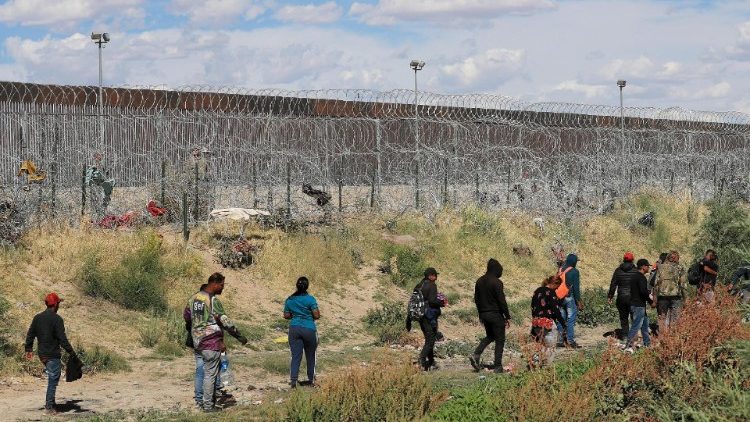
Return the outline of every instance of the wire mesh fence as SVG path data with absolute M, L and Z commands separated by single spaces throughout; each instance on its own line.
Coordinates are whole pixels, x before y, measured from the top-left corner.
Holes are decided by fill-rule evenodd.
M 474 203 L 490 208 L 510 207 L 568 214 L 603 211 L 616 198 L 647 184 L 670 192 L 689 191 L 698 201 L 731 192 L 747 199 L 750 194 L 750 116 L 740 113 L 701 112 L 674 108 L 625 108 L 622 120 L 619 107 L 553 103 L 528 104 L 513 98 L 489 95 L 443 95 L 420 92 L 416 108 L 413 91 L 322 90 L 310 91 L 250 90 L 186 87 L 175 91 L 141 88 L 105 88 L 103 114 L 98 113 L 98 88 L 0 83 L 0 177 L 3 198 L 0 211 L 13 210 L 26 221 L 56 218 L 78 219 L 82 215 L 94 220 L 132 210 L 143 210 L 151 198 L 168 208 L 173 220 L 180 220 L 184 210 L 191 221 L 205 220 L 211 209 L 219 207 L 261 208 L 295 219 L 372 209 L 398 211 L 413 209 L 428 211 L 444 206 Z M 303 192 L 304 184 L 331 196 L 326 206 Z M 19 173 L 26 159 L 36 168 Z

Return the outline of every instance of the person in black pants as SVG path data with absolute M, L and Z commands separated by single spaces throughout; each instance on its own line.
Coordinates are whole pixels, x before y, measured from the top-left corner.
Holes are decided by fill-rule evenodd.
M 419 321 L 422 332 L 424 336 L 425 342 L 420 354 L 420 364 L 425 371 L 437 368 L 434 358 L 434 347 L 437 337 L 438 319 L 441 313 L 441 308 L 445 304 L 438 300 L 438 292 L 436 284 L 438 273 L 434 268 L 427 268 L 424 273 L 424 278 L 413 290 L 420 289 L 427 306 L 425 314 Z
M 511 317 L 503 290 L 503 284 L 500 278 L 503 271 L 502 265 L 492 257 L 487 264 L 487 272 L 476 281 L 474 299 L 478 312 L 480 320 L 485 327 L 486 337 L 481 340 L 470 359 L 471 366 L 478 372 L 481 368 L 481 354 L 490 343 L 495 342 L 495 349 L 493 370 L 497 373 L 503 373 L 502 358 L 505 340 L 505 331 L 509 326 Z
M 614 272 L 612 277 L 608 294 L 609 303 L 612 304 L 615 293 L 617 294 L 616 305 L 618 311 L 620 324 L 620 331 L 617 337 L 620 340 L 626 340 L 630 327 L 629 320 L 632 319 L 630 308 L 630 287 L 638 272 L 633 263 L 634 259 L 634 255 L 630 252 L 626 252 L 623 258 L 623 262 Z

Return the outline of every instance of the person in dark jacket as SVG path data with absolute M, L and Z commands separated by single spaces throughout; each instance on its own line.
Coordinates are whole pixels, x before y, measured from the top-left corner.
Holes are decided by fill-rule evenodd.
M 608 294 L 609 303 L 611 304 L 616 293 L 617 297 L 615 301 L 619 316 L 621 330 L 618 339 L 622 341 L 629 331 L 629 319 L 631 318 L 630 309 L 630 288 L 632 281 L 637 274 L 637 271 L 634 264 L 634 255 L 630 252 L 626 252 L 623 258 L 623 262 L 614 272 L 612 277 Z
M 424 272 L 424 278 L 413 290 L 420 289 L 426 303 L 425 315 L 419 320 L 420 328 L 424 336 L 425 342 L 420 354 L 420 364 L 425 371 L 437 368 L 434 357 L 434 346 L 437 339 L 438 327 L 438 319 L 441 314 L 441 308 L 445 304 L 438 299 L 438 291 L 436 283 L 438 272 L 433 268 L 427 268 Z
M 502 358 L 505 340 L 505 333 L 510 323 L 511 317 L 504 293 L 502 280 L 503 266 L 496 260 L 492 258 L 488 260 L 486 273 L 478 279 L 475 285 L 474 301 L 478 310 L 479 318 L 485 329 L 486 335 L 479 343 L 470 359 L 471 366 L 478 372 L 481 368 L 481 354 L 490 343 L 495 342 L 494 364 L 493 368 L 496 373 L 503 373 Z
M 48 384 L 46 393 L 45 410 L 51 413 L 56 413 L 55 393 L 61 374 L 61 347 L 72 356 L 77 356 L 66 336 L 63 318 L 58 315 L 59 306 L 62 300 L 56 293 L 52 292 L 45 297 L 46 310 L 36 315 L 33 319 L 27 333 L 25 344 L 25 358 L 29 361 L 33 359 L 33 343 L 36 338 L 38 342 L 37 353 L 39 358 L 44 365 L 48 378 Z
M 627 352 L 632 352 L 633 340 L 640 329 L 644 346 L 649 346 L 650 344 L 648 315 L 646 313 L 646 304 L 654 305 L 654 303 L 647 286 L 648 281 L 645 275 L 650 271 L 650 263 L 645 259 L 639 259 L 636 265 L 638 272 L 634 278 L 631 285 L 631 312 L 633 316 L 633 323 L 629 331 L 625 347 Z
M 719 268 L 718 261 L 718 254 L 712 249 L 708 249 L 701 262 L 701 274 L 702 274 L 699 286 L 699 292 L 707 302 L 713 301 L 714 295 L 714 290 L 718 277 Z
M 750 303 L 750 283 L 747 282 L 750 281 L 750 262 L 746 262 L 739 266 L 731 278 L 729 288 L 731 293 L 740 296 L 742 303 Z
M 571 253 L 566 258 L 565 264 L 560 269 L 562 273 L 565 273 L 565 282 L 569 289 L 568 295 L 562 300 L 561 313 L 566 322 L 565 327 L 558 322 L 557 324 L 558 332 L 558 338 L 557 347 L 565 347 L 565 340 L 570 348 L 577 348 L 581 347 L 575 342 L 575 325 L 577 321 L 578 312 L 583 310 L 583 303 L 580 292 L 580 274 L 577 268 L 578 256 Z

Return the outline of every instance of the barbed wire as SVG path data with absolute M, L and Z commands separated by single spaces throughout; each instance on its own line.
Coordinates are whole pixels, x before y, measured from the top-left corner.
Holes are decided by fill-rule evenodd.
M 343 212 L 373 208 L 399 210 L 418 208 L 425 211 L 447 205 L 475 203 L 491 208 L 508 207 L 569 213 L 605 211 L 614 199 L 646 184 L 674 192 L 688 189 L 698 200 L 732 192 L 747 199 L 750 181 L 750 116 L 744 113 L 695 111 L 678 108 L 626 107 L 621 121 L 619 107 L 557 103 L 531 103 L 496 95 L 447 95 L 419 92 L 415 114 L 414 91 L 328 90 L 257 90 L 192 86 L 170 91 L 144 87 L 104 88 L 104 114 L 99 116 L 97 87 L 38 85 L 0 82 L 0 176 L 5 192 L 29 216 L 73 216 L 104 213 L 84 203 L 83 192 L 92 189 L 84 173 L 94 165 L 116 184 L 108 212 L 117 213 L 140 208 L 150 199 L 164 200 L 179 216 L 183 194 L 189 194 L 191 219 L 206 219 L 210 208 L 225 206 L 261 207 L 302 216 L 330 213 L 301 192 L 302 184 L 316 185 L 332 195 L 331 208 Z M 17 175 L 21 161 L 32 160 L 47 176 L 33 185 Z

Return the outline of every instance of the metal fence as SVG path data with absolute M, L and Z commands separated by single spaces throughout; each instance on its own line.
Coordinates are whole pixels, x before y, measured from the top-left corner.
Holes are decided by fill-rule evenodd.
M 412 91 L 323 90 L 319 91 L 237 90 L 189 87 L 173 91 L 138 88 L 105 88 L 103 116 L 98 113 L 97 88 L 0 83 L 0 180 L 5 201 L 30 216 L 76 218 L 82 214 L 102 218 L 103 209 L 90 209 L 102 195 L 84 176 L 93 165 L 116 182 L 107 214 L 143 209 L 148 199 L 158 199 L 177 212 L 186 195 L 192 220 L 206 219 L 211 207 L 255 207 L 306 218 L 325 212 L 300 189 L 307 183 L 332 195 L 328 211 L 434 209 L 447 205 L 475 203 L 491 208 L 509 207 L 570 213 L 602 211 L 616 198 L 647 184 L 671 192 L 688 190 L 699 201 L 730 191 L 748 198 L 750 177 L 750 116 L 740 113 L 699 112 L 675 108 L 625 108 L 622 121 L 619 107 L 550 103 L 528 104 L 512 98 L 489 95 L 443 95 L 420 92 L 416 108 Z M 29 183 L 27 175 L 17 176 L 22 160 L 31 160 L 46 175 L 42 181 Z

